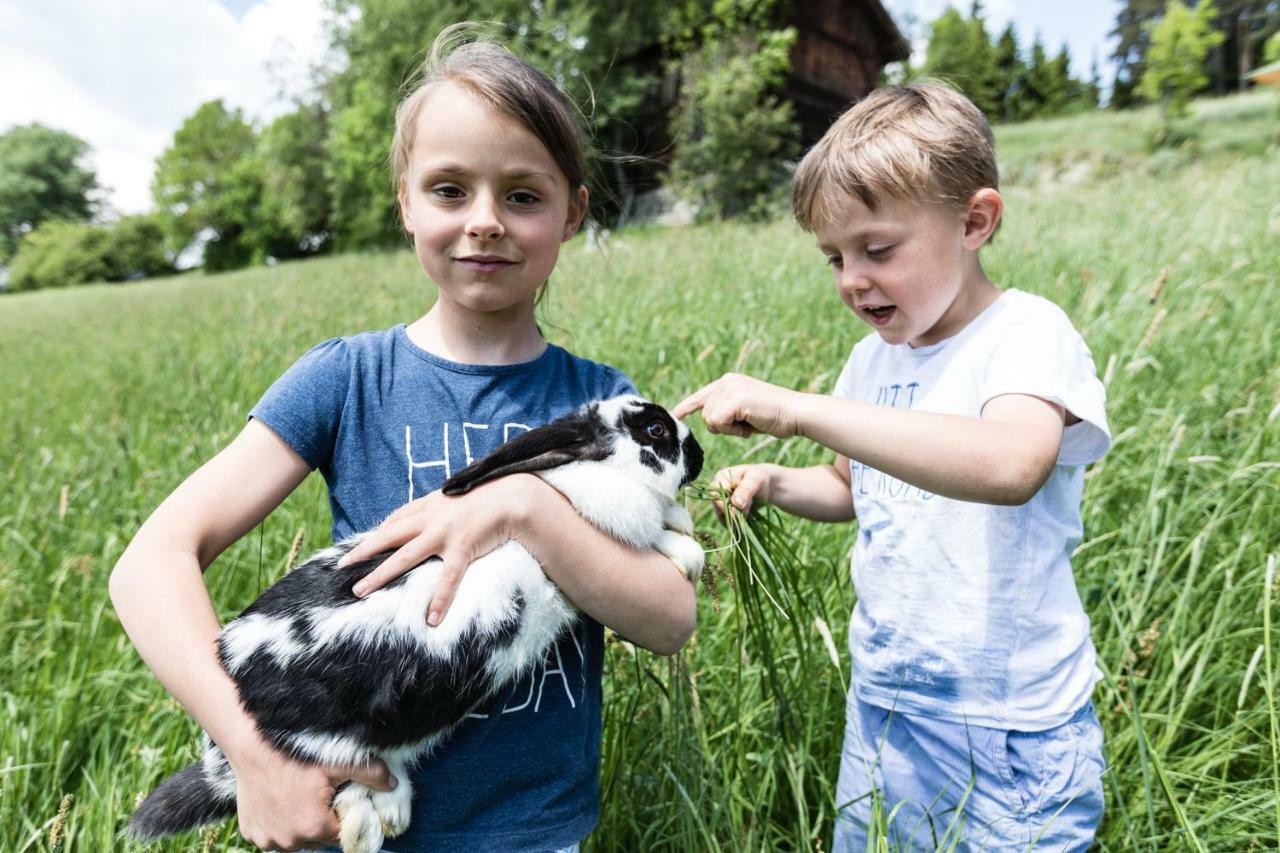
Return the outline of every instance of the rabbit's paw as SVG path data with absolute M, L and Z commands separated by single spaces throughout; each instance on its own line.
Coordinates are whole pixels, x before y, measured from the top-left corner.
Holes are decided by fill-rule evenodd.
M 675 503 L 669 503 L 664 514 L 664 528 L 689 537 L 694 536 L 694 529 L 693 522 L 689 513 L 682 505 Z
M 699 577 L 705 562 L 705 554 L 701 545 L 689 536 L 665 529 L 656 544 L 656 549 L 668 557 L 680 567 L 689 580 L 694 581 Z
M 382 846 L 384 838 L 382 824 L 371 800 L 372 791 L 366 786 L 351 782 L 334 797 L 333 805 L 340 822 L 339 842 L 344 853 L 378 853 Z
M 373 791 L 372 802 L 385 836 L 394 837 L 404 832 L 409 825 L 411 814 L 412 787 L 405 777 L 400 777 L 396 788 L 391 791 Z

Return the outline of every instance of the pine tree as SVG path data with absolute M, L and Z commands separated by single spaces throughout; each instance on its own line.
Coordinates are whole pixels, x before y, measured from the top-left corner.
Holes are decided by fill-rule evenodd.
M 1014 24 L 1010 22 L 1001 34 L 995 47 L 996 67 L 1002 86 L 1002 104 L 1000 114 L 1003 121 L 1019 121 L 1026 116 L 1025 93 L 1027 67 L 1021 58 Z

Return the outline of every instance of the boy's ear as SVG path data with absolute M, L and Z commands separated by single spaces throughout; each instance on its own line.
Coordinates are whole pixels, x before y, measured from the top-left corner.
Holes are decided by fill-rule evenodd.
M 585 186 L 580 186 L 577 191 L 570 196 L 567 216 L 562 236 L 562 242 L 568 241 L 576 234 L 580 227 L 588 209 L 589 193 Z
M 398 180 L 397 192 L 397 196 L 403 227 L 408 234 L 413 234 L 413 223 L 408 200 L 406 183 L 403 176 Z
M 975 251 L 991 238 L 999 224 L 1003 210 L 1003 199 L 996 189 L 987 187 L 979 190 L 970 198 L 965 211 L 964 232 L 963 242 L 966 249 Z

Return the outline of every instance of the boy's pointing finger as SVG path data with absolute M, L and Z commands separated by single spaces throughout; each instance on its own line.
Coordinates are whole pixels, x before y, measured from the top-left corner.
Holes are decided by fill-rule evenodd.
M 707 385 L 687 397 L 674 408 L 671 413 L 674 418 L 682 420 L 690 414 L 702 408 L 711 385 Z

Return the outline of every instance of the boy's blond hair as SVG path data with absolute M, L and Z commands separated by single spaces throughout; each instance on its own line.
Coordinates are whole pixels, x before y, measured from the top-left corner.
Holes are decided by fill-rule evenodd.
M 999 188 L 993 134 L 982 112 L 964 95 L 940 83 L 925 81 L 906 86 L 879 88 L 844 113 L 800 162 L 793 179 L 792 206 L 796 220 L 807 231 L 838 214 L 850 195 L 874 211 L 882 198 L 933 202 L 960 209 L 982 187 Z

